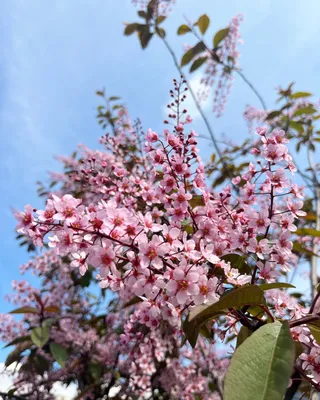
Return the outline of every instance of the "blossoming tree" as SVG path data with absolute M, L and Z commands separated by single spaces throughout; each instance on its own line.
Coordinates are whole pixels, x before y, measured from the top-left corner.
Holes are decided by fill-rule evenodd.
M 165 37 L 165 31 L 161 26 L 173 1 L 153 1 L 140 3 L 139 15 L 146 22 L 129 24 L 124 28 L 127 35 L 137 32 L 142 46 L 146 48 L 154 34 L 163 40 L 171 54 L 181 75 L 173 84 L 168 116 L 162 133 L 149 129 L 144 132 L 140 121 L 132 122 L 126 109 L 117 97 L 107 97 L 105 91 L 96 92 L 105 102 L 98 109 L 98 123 L 109 132 L 100 138 L 102 150 L 97 152 L 81 146 L 79 155 L 60 157 L 65 169 L 64 174 L 54 174 L 48 188 L 40 187 L 40 193 L 47 201 L 41 211 L 29 205 L 17 215 L 19 236 L 31 249 L 41 247 L 43 252 L 21 268 L 21 272 L 32 270 L 42 283 L 36 289 L 24 281 L 14 283 L 15 293 L 8 299 L 19 307 L 1 318 L 1 338 L 14 348 L 6 360 L 7 367 L 16 362 L 14 387 L 6 396 L 18 399 L 51 399 L 54 384 L 75 382 L 79 390 L 78 399 L 253 399 L 293 399 L 297 392 L 302 396 L 320 390 L 320 315 L 317 308 L 319 295 L 313 278 L 311 299 L 291 289 L 295 287 L 286 280 L 290 273 L 310 261 L 314 275 L 320 234 L 318 218 L 319 212 L 314 210 L 313 195 L 318 192 L 317 169 L 311 158 L 320 134 L 315 125 L 319 115 L 318 105 L 311 102 L 310 93 L 279 89 L 279 95 L 284 104 L 279 110 L 257 110 L 249 107 L 244 113 L 257 139 L 247 140 L 242 146 L 220 149 L 208 121 L 207 128 L 216 149 L 216 157 L 208 167 L 202 163 L 197 148 L 197 135 L 192 128 L 192 120 L 183 104 L 191 88 L 181 68 L 193 61 L 191 71 L 204 66 L 203 86 L 212 86 L 215 75 L 219 76 L 213 110 L 221 115 L 233 75 L 237 73 L 249 82 L 237 64 L 240 18 L 234 18 L 229 26 L 217 32 L 213 39 L 213 49 L 205 44 L 203 36 L 210 22 L 204 13 L 197 22 L 179 26 L 178 34 L 193 33 L 199 42 L 184 53 L 180 64 Z M 288 146 L 290 140 L 297 143 L 297 152 L 307 144 L 311 166 L 305 172 L 296 166 Z M 296 178 L 298 174 L 315 185 L 304 194 Z M 203 115 L 200 100 L 190 91 Z M 23 314 L 22 319 L 15 321 L 13 314 Z

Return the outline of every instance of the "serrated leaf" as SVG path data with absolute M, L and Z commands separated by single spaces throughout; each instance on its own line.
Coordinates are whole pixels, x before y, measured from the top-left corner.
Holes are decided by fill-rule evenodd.
M 197 69 L 203 65 L 203 63 L 209 58 L 206 56 L 204 57 L 200 57 L 195 60 L 192 65 L 190 69 L 190 72 L 194 72 Z
M 194 57 L 203 52 L 206 48 L 203 42 L 201 42 L 203 41 L 199 42 L 193 47 L 186 52 L 183 56 L 181 62 L 181 67 L 182 67 L 188 64 Z
M 201 325 L 207 321 L 225 313 L 231 308 L 239 309 L 240 308 L 247 305 L 258 305 L 265 304 L 264 292 L 256 285 L 251 285 L 249 286 L 241 287 L 231 291 L 220 298 L 218 302 L 211 304 L 200 305 L 193 308 L 184 324 L 183 328 L 187 338 L 192 347 L 195 346 Z
M 251 335 L 235 352 L 233 356 L 225 378 L 224 391 L 224 400 L 283 400 L 292 373 L 295 354 L 295 346 L 287 322 L 282 323 L 274 322 L 263 326 Z
M 312 94 L 308 92 L 297 92 L 295 93 L 290 95 L 291 100 L 292 99 L 303 98 L 312 96 Z
M 213 39 L 213 47 L 216 48 L 217 48 L 221 41 L 225 39 L 229 32 L 229 28 L 225 28 L 220 30 L 215 34 L 215 35 Z
M 178 28 L 177 34 L 179 35 L 183 35 L 187 33 L 192 31 L 190 27 L 187 25 L 184 24 L 182 25 Z
M 48 326 L 40 326 L 42 327 L 37 327 L 32 330 L 31 334 L 31 338 L 33 342 L 37 347 L 41 348 L 48 342 L 50 334 Z
M 288 283 L 282 282 L 275 282 L 273 283 L 268 283 L 259 285 L 259 288 L 264 291 L 273 289 L 290 288 L 296 288 L 295 286 Z
M 205 14 L 203 14 L 198 20 L 196 24 L 199 28 L 200 32 L 203 34 L 205 33 L 210 23 L 210 21 L 209 17 Z
M 66 363 L 68 359 L 68 353 L 66 349 L 64 347 L 57 343 L 53 342 L 51 342 L 49 346 L 50 347 L 50 351 L 55 360 L 56 360 L 61 367 L 65 367 Z

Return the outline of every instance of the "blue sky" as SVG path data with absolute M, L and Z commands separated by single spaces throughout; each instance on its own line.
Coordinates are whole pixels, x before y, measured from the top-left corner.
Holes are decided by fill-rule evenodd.
M 0 58 L 0 164 L 1 253 L 0 266 L 0 313 L 9 309 L 2 297 L 11 290 L 11 280 L 19 278 L 18 266 L 28 260 L 28 255 L 14 241 L 14 222 L 10 207 L 22 208 L 26 202 L 38 207 L 43 203 L 36 196 L 36 180 L 47 180 L 47 171 L 60 169 L 53 157 L 57 154 L 70 154 L 79 142 L 98 148 L 97 141 L 102 132 L 95 122 L 95 108 L 98 104 L 94 91 L 105 85 L 110 95 L 122 95 L 133 117 L 140 116 L 146 128 L 162 129 L 163 111 L 167 101 L 172 78 L 177 77 L 177 73 L 166 50 L 158 40 L 153 40 L 146 51 L 141 50 L 136 37 L 123 37 L 123 23 L 136 21 L 136 10 L 128 0 L 66 0 L 45 1 L 3 0 L 0 18 L 1 53 Z M 319 47 L 320 27 L 318 20 L 320 5 L 318 0 L 295 1 L 283 0 L 230 0 L 226 3 L 215 0 L 178 0 L 173 13 L 163 25 L 173 46 L 180 57 L 182 46 L 193 39 L 188 36 L 177 38 L 175 34 L 177 27 L 184 22 L 184 15 L 194 20 L 205 11 L 211 18 L 210 35 L 227 24 L 234 14 L 242 12 L 245 18 L 241 30 L 244 41 L 241 51 L 241 65 L 246 74 L 262 93 L 269 107 L 273 105 L 275 87 L 295 80 L 297 89 L 320 93 L 319 71 L 320 67 Z M 210 104 L 205 110 L 217 134 L 225 133 L 233 138 L 244 137 L 247 131 L 242 115 L 246 103 L 258 105 L 257 100 L 243 82 L 237 79 L 223 118 L 217 120 L 210 111 Z M 196 118 L 193 125 L 200 134 L 207 134 L 200 119 Z M 205 158 L 209 158 L 212 149 L 205 140 L 201 145 Z

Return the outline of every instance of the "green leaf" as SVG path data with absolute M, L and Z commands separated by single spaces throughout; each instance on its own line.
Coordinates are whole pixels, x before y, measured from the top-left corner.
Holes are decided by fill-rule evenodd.
M 195 60 L 192 65 L 190 69 L 190 72 L 193 72 L 201 66 L 208 58 L 207 56 L 203 57 L 200 57 Z
M 313 256 L 317 256 L 318 258 L 318 255 L 316 254 L 304 247 L 299 243 L 294 241 L 293 244 L 293 249 L 292 247 L 293 252 L 298 253 L 303 253 L 308 256 L 312 257 Z
M 59 344 L 54 342 L 51 342 L 49 346 L 50 347 L 50 351 L 55 360 L 56 360 L 61 367 L 65 367 L 66 363 L 68 359 L 68 353 L 66 349 Z
M 225 378 L 224 391 L 224 400 L 282 400 L 286 391 L 293 368 L 295 353 L 294 343 L 287 322 L 282 323 L 277 322 L 264 325 L 255 332 L 235 351 Z
M 209 17 L 205 14 L 204 14 L 201 16 L 200 17 L 195 25 L 197 25 L 198 26 L 201 33 L 204 35 L 210 23 L 210 21 Z
M 143 301 L 142 297 L 136 296 L 134 297 L 123 305 L 123 308 L 126 308 L 136 304 Z
M 199 42 L 192 48 L 187 51 L 183 56 L 181 62 L 181 67 L 182 67 L 188 64 L 194 57 L 203 52 L 206 48 L 203 42 L 201 42 L 203 41 Z
M 317 229 L 307 228 L 299 228 L 301 229 L 296 229 L 298 230 L 294 233 L 301 236 L 307 236 L 320 237 L 320 231 L 316 230 Z
M 18 389 L 19 388 L 13 388 L 9 390 L 7 394 L 9 398 L 12 398 L 14 394 Z
M 289 288 L 296 288 L 295 286 L 288 283 L 282 282 L 275 282 L 273 283 L 268 283 L 259 285 L 259 288 L 264 291 L 272 289 Z
M 128 36 L 134 34 L 132 33 L 137 32 L 140 25 L 141 24 L 135 23 L 130 24 L 126 25 L 124 32 L 124 35 Z
M 158 25 L 165 21 L 166 17 L 162 15 L 163 16 L 159 16 L 156 20 L 156 24 Z
M 77 278 L 75 283 L 80 285 L 80 286 L 84 288 L 84 287 L 88 287 L 90 285 L 92 277 L 92 271 L 88 270 L 89 271 L 86 271 L 85 275 L 81 276 L 78 280 Z
M 147 15 L 145 11 L 141 10 L 139 12 L 138 10 L 138 15 L 142 18 L 147 18 Z
M 25 314 L 23 313 L 32 314 L 39 314 L 39 310 L 33 307 L 26 306 L 24 307 L 18 308 L 10 312 L 10 314 Z
M 312 96 L 312 94 L 308 92 L 297 92 L 295 93 L 290 95 L 289 97 L 292 99 L 303 98 Z
M 52 306 L 48 306 L 44 308 L 44 311 L 49 312 L 56 313 L 60 311 L 60 308 L 58 306 L 50 305 Z
M 247 263 L 245 257 L 242 256 L 238 254 L 229 254 L 222 256 L 221 259 L 226 262 L 230 262 L 232 268 L 235 268 L 239 270 L 242 274 L 247 273 L 248 275 L 251 271 L 251 270 L 250 266 Z
M 265 304 L 265 300 L 263 292 L 258 286 L 254 285 L 245 286 L 231 291 L 220 298 L 218 302 L 211 304 L 197 306 L 191 310 L 187 320 L 185 321 L 183 329 L 189 342 L 193 347 L 195 346 L 201 325 L 207 321 L 216 318 L 225 313 L 231 308 L 239 309 L 240 308 L 247 305 L 258 305 Z
M 15 339 L 6 345 L 4 348 L 10 347 L 10 346 L 18 344 L 26 341 L 30 341 L 31 339 L 30 335 L 25 336 L 19 337 Z
M 156 27 L 155 30 L 159 37 L 164 38 L 166 35 L 166 33 L 164 29 L 162 28 Z
M 93 378 L 98 379 L 101 377 L 102 369 L 101 365 L 98 363 L 93 363 L 89 365 L 90 372 Z
M 44 373 L 48 371 L 50 367 L 50 363 L 48 359 L 40 354 L 34 354 L 31 358 L 30 356 L 30 360 L 36 372 L 42 376 L 44 375 Z
M 236 348 L 238 348 L 252 333 L 246 326 L 242 326 L 239 332 L 237 337 L 237 341 Z
M 56 320 L 53 318 L 49 318 L 45 319 L 42 323 L 42 326 L 50 328 L 55 322 Z
M 138 32 L 138 34 L 140 41 L 141 46 L 144 50 L 146 48 L 153 35 L 150 31 L 148 26 L 142 26 Z
M 8 355 L 5 361 L 5 367 L 8 367 L 15 362 L 19 363 L 21 361 L 22 357 L 21 352 L 19 350 L 15 349 Z
M 111 96 L 111 98 L 110 96 L 108 100 L 111 101 L 116 101 L 122 99 L 118 96 Z
M 308 328 L 309 328 L 311 333 L 318 344 L 320 344 L 320 321 L 315 321 L 311 323 L 309 323 L 307 324 Z
M 42 327 L 37 327 L 32 330 L 31 334 L 31 338 L 33 342 L 37 347 L 41 348 L 48 342 L 50 334 L 48 326 L 40 326 Z
M 270 112 L 266 117 L 265 120 L 269 120 L 273 119 L 278 116 L 282 114 L 281 113 L 280 111 L 274 111 Z
M 295 349 L 295 358 L 297 359 L 304 351 L 303 345 L 298 341 L 294 341 Z
M 33 344 L 32 341 L 28 340 L 29 341 L 24 341 L 23 343 L 19 343 L 16 347 L 8 356 L 5 362 L 5 366 L 7 367 L 11 365 L 14 362 L 19 362 L 22 358 L 22 354 L 25 350 L 29 349 L 32 345 Z
M 215 35 L 213 39 L 213 47 L 216 48 L 217 48 L 221 41 L 225 39 L 229 32 L 229 28 L 225 28 L 220 30 L 215 34 Z
M 189 202 L 192 208 L 194 208 L 198 206 L 204 206 L 205 204 L 203 197 L 203 195 L 193 195 L 192 200 L 191 198 Z
M 317 112 L 317 110 L 312 106 L 307 106 L 309 107 L 305 107 L 301 108 L 294 112 L 293 117 L 298 116 L 305 115 L 303 114 L 309 115 Z
M 187 33 L 192 31 L 190 27 L 184 24 L 182 25 L 178 28 L 177 34 L 179 35 L 183 35 Z
M 298 122 L 294 121 L 290 121 L 289 126 L 290 127 L 293 129 L 295 129 L 299 134 L 300 132 L 300 134 L 304 132 L 304 129 L 302 124 Z

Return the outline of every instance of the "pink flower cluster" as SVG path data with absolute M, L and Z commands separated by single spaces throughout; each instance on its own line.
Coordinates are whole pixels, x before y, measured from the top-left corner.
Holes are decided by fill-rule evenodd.
M 165 16 L 172 10 L 172 6 L 176 3 L 176 0 L 156 0 L 153 2 L 156 7 L 155 8 L 155 16 L 165 15 Z M 134 5 L 139 7 L 140 9 L 145 11 L 147 8 L 148 4 L 151 4 L 150 0 L 131 0 Z
M 237 48 L 238 44 L 242 43 L 241 36 L 239 30 L 240 24 L 243 19 L 243 15 L 234 16 L 227 27 L 229 29 L 228 34 L 216 51 L 213 58 L 212 54 L 208 54 L 208 59 L 205 70 L 204 75 L 201 79 L 201 83 L 203 87 L 199 93 L 199 97 L 201 100 L 205 100 L 209 94 L 209 90 L 215 86 L 214 92 L 213 109 L 214 113 L 219 117 L 223 114 L 228 96 L 233 85 L 234 78 L 231 70 L 238 67 L 239 52 Z
M 19 216 L 18 232 L 28 236 L 39 246 L 47 235 L 49 248 L 55 249 L 57 255 L 72 257 L 71 265 L 84 275 L 89 265 L 97 269 L 101 287 L 115 291 L 125 300 L 133 296 L 140 296 L 143 302 L 137 316 L 140 322 L 152 329 L 158 328 L 162 321 L 169 321 L 172 326 L 179 326 L 181 313 L 195 305 L 217 301 L 228 285 L 238 286 L 256 282 L 258 278 L 270 282 L 296 264 L 296 257 L 292 252 L 291 235 L 295 230 L 294 220 L 303 215 L 301 195 L 289 177 L 296 170 L 286 147 L 287 140 L 283 131 L 275 130 L 269 135 L 263 127 L 257 131 L 262 145 L 252 151 L 259 159 L 256 165 L 250 164 L 247 172 L 233 180 L 233 185 L 239 185 L 239 196 L 233 197 L 229 185 L 219 193 L 211 193 L 206 186 L 203 166 L 197 154 L 195 131 L 186 132 L 189 120 L 184 117 L 186 111 L 179 109 L 183 83 L 175 83 L 177 98 L 175 114 L 171 115 L 176 121 L 172 130 L 165 130 L 162 137 L 150 129 L 146 135 L 145 151 L 147 155 L 144 168 L 141 159 L 130 172 L 126 163 L 126 153 L 122 154 L 123 165 L 110 164 L 107 157 L 101 162 L 101 157 L 91 156 L 91 167 L 80 172 L 86 176 L 85 185 L 90 184 L 91 191 L 99 194 L 98 200 L 87 203 L 69 194 L 61 196 L 53 195 L 49 198 L 45 209 L 33 211 L 30 205 Z M 241 272 L 223 258 L 231 253 L 247 258 L 253 274 Z M 101 171 L 109 171 L 105 176 L 101 179 Z

